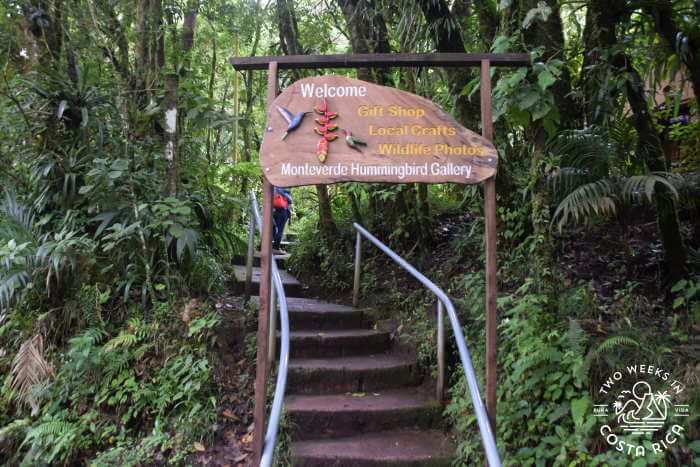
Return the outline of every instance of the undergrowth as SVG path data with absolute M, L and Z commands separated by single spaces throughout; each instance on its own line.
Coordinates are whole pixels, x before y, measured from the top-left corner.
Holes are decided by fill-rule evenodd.
M 17 419 L 0 430 L 0 452 L 7 465 L 67 464 L 84 463 L 91 465 L 142 465 L 150 459 L 159 459 L 171 464 L 183 464 L 194 443 L 210 438 L 216 417 L 215 393 L 210 380 L 209 348 L 213 342 L 213 330 L 220 321 L 219 313 L 202 308 L 190 311 L 189 316 L 182 316 L 174 303 L 161 302 L 154 307 L 151 319 L 146 319 L 135 309 L 129 311 L 130 318 L 117 325 L 109 325 L 98 320 L 68 341 L 65 351 L 60 353 L 49 352 L 45 358 L 54 361 L 58 369 L 53 376 L 31 388 L 31 394 L 23 395 L 12 387 L 10 374 L 5 380 L 0 406 L 15 406 Z M 31 398 L 31 412 L 13 403 Z M 83 287 L 82 299 L 95 290 L 89 287 Z M 99 315 L 106 310 L 99 306 L 92 313 Z M 6 325 L 0 331 L 3 337 L 10 331 Z M 36 353 L 34 359 L 44 358 Z

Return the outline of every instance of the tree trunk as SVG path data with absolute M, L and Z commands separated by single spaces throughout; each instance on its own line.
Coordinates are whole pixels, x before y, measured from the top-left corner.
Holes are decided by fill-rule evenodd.
M 246 162 L 250 162 L 251 158 L 252 137 L 251 132 L 251 127 L 253 126 L 252 117 L 252 110 L 254 101 L 253 86 L 253 74 L 250 70 L 246 72 L 245 85 L 246 93 L 246 110 L 244 114 L 245 118 L 244 118 L 242 127 L 243 141 L 244 147 L 243 145 L 242 159 Z M 247 177 L 244 177 L 241 183 L 241 193 L 247 197 L 248 181 Z
M 527 48 L 543 47 L 544 51 L 541 59 L 544 63 L 555 58 L 566 62 L 564 36 L 560 12 L 560 0 L 522 0 L 520 9 L 521 21 L 530 10 L 544 3 L 552 10 L 546 21 L 536 20 L 528 28 L 523 31 L 523 35 Z M 550 89 L 553 95 L 564 128 L 569 128 L 581 126 L 580 118 L 581 114 L 576 103 L 571 97 L 571 77 L 567 67 L 563 67 L 562 73 Z
M 107 37 L 116 47 L 107 44 L 103 48 L 104 55 L 110 60 L 116 71 L 130 90 L 135 91 L 137 86 L 131 73 L 129 58 L 129 43 L 118 15 L 112 4 L 104 0 L 100 0 L 95 3 L 99 10 L 107 16 L 105 31 Z
M 184 67 L 186 71 L 191 65 L 191 60 L 190 53 L 194 44 L 194 38 L 199 5 L 199 0 L 188 0 L 187 6 L 183 22 L 182 37 L 183 68 Z
M 618 74 L 624 73 L 627 78 L 625 85 L 626 96 L 633 113 L 634 123 L 638 138 L 636 156 L 644 162 L 649 171 L 667 171 L 667 166 L 661 140 L 652 120 L 645 96 L 644 82 L 629 58 L 619 49 L 608 61 L 610 67 Z M 656 184 L 654 191 L 657 211 L 657 222 L 662 243 L 664 247 L 666 268 L 671 281 L 680 277 L 686 272 L 686 251 L 680 231 L 674 199 L 664 185 Z M 629 17 L 630 11 L 624 8 L 612 11 L 607 0 L 594 0 L 590 5 L 592 17 L 596 19 L 594 31 L 589 31 L 598 48 L 612 50 L 618 46 L 618 40 L 615 31 L 618 23 Z
M 368 40 L 369 34 L 368 29 L 368 22 L 362 18 L 362 12 L 358 5 L 361 2 L 357 0 L 337 0 L 342 12 L 348 27 L 350 42 L 353 53 L 358 54 L 366 54 L 371 52 Z M 357 78 L 361 80 L 372 81 L 371 69 L 367 68 L 357 68 Z
M 532 273 L 536 280 L 537 286 L 542 293 L 553 294 L 554 290 L 552 273 L 554 262 L 550 229 L 551 215 L 551 203 L 550 194 L 545 182 L 546 177 L 545 168 L 545 140 L 546 134 L 543 127 L 534 127 L 530 137 L 534 140 L 531 155 L 529 174 L 529 190 L 531 198 L 531 209 L 530 220 L 534 241 L 530 256 Z
M 137 39 L 136 50 L 136 74 L 138 95 L 142 96 L 140 104 L 145 100 L 146 91 L 150 86 L 151 27 L 150 26 L 151 0 L 138 0 L 137 7 L 136 32 Z
M 253 83 L 253 71 L 246 71 L 245 79 L 246 101 L 246 109 L 244 115 L 245 117 L 242 121 L 243 147 L 242 160 L 249 163 L 251 159 L 251 148 L 252 144 L 251 129 L 253 126 L 253 108 L 255 93 Z M 255 29 L 251 53 L 251 57 L 256 55 L 260 37 L 261 24 L 257 24 Z M 248 178 L 244 177 L 241 184 L 241 193 L 247 197 L 247 192 Z M 259 10 L 256 2 L 255 15 L 257 19 Z
M 178 149 L 178 132 L 179 128 L 185 120 L 183 115 L 178 112 L 178 92 L 180 76 L 176 71 L 165 76 L 165 97 L 164 101 L 165 113 L 165 155 L 167 163 L 167 191 L 170 196 L 177 196 L 179 184 L 179 172 L 181 164 L 181 155 Z M 181 35 L 181 50 L 183 70 L 181 73 L 184 77 L 190 64 L 190 53 L 194 43 L 194 37 L 199 4 L 199 0 L 188 0 Z M 155 70 L 158 66 L 160 53 L 158 49 L 158 34 L 152 32 L 151 38 L 152 42 L 150 62 L 151 69 Z M 160 0 L 150 0 L 152 12 L 160 11 Z M 151 22 L 160 23 L 160 18 L 151 17 Z
M 492 0 L 483 0 L 473 2 L 473 8 L 477 15 L 479 20 L 479 28 L 483 42 L 486 46 L 486 51 L 489 48 L 496 36 L 499 27 L 500 17 L 497 3 Z
M 165 115 L 165 158 L 167 167 L 166 172 L 166 191 L 169 196 L 176 196 L 178 188 L 179 169 L 179 165 L 177 141 L 177 123 L 178 119 L 177 96 L 179 78 L 177 74 L 168 74 L 165 78 L 165 97 L 164 101 Z
M 165 34 L 164 25 L 162 4 L 162 0 L 151 0 L 152 27 L 151 29 L 153 45 L 152 46 L 152 51 L 153 57 L 151 61 L 151 66 L 157 78 L 160 71 L 165 65 L 165 49 L 164 38 Z
M 417 183 L 411 186 L 409 194 L 410 202 L 410 215 L 415 219 L 414 223 L 415 227 L 410 227 L 413 234 L 419 239 L 421 246 L 427 246 L 432 236 L 430 219 L 429 214 L 429 202 L 428 197 L 427 184 Z M 417 93 L 417 77 L 415 71 L 411 69 L 403 69 L 401 75 L 401 80 L 405 90 L 415 94 Z
M 52 2 L 46 1 L 32 2 L 32 5 L 24 5 L 22 8 L 27 27 L 32 37 L 33 54 L 39 66 L 47 68 L 46 73 L 50 73 L 50 69 L 59 63 L 63 40 L 62 7 L 62 0 L 56 0 Z
M 348 190 L 347 194 L 351 203 L 351 208 L 354 221 L 364 226 L 364 224 L 359 204 L 357 197 L 354 192 Z
M 326 185 L 316 185 L 317 195 L 318 193 L 319 209 L 319 226 L 322 237 L 328 242 L 334 241 L 337 237 L 338 232 L 333 217 L 328 190 Z
M 214 202 L 210 182 L 210 177 L 213 171 L 213 163 L 221 132 L 221 128 L 217 129 L 214 147 L 212 149 L 212 135 L 211 120 L 210 118 L 207 126 L 206 147 L 205 152 L 208 165 L 205 177 L 205 184 L 209 202 L 212 206 Z M 210 73 L 208 87 L 208 97 L 211 103 L 214 99 L 214 87 L 217 69 L 217 45 L 216 38 L 213 39 Z M 223 113 L 228 90 L 228 82 L 227 82 L 222 101 L 221 111 Z M 237 144 L 235 137 L 233 143 Z
M 419 212 L 422 219 L 422 223 L 428 225 L 430 218 L 430 206 L 428 196 L 428 184 L 424 183 L 417 184 L 418 190 Z
M 659 135 L 653 123 L 645 96 L 644 82 L 628 58 L 624 58 L 628 79 L 626 85 L 627 98 L 634 115 L 634 123 L 638 137 L 636 152 L 643 158 L 649 170 L 653 172 L 661 172 L 669 170 Z M 657 221 L 660 234 L 665 253 L 665 261 L 670 279 L 673 283 L 685 275 L 687 256 L 680 230 L 676 207 L 672 194 L 664 185 L 656 184 L 654 191 L 657 213 Z
M 287 55 L 299 55 L 303 54 L 302 48 L 298 38 L 298 29 L 296 17 L 294 10 L 293 4 L 291 0 L 277 0 L 277 12 L 280 38 L 280 42 L 283 52 Z
M 644 11 L 648 13 L 652 18 L 657 32 L 666 43 L 671 54 L 678 54 L 677 47 L 677 42 L 686 39 L 685 44 L 687 52 L 679 55 L 682 62 L 687 68 L 693 86 L 695 97 L 700 108 L 700 29 L 696 27 L 689 34 L 684 35 L 675 23 L 673 13 L 673 6 L 669 0 L 659 0 L 644 5 Z M 700 14 L 700 3 L 698 6 L 698 14 Z
M 391 48 L 388 39 L 388 32 L 385 19 L 374 0 L 337 0 L 347 24 L 353 53 L 359 54 L 370 53 L 391 53 Z M 358 79 L 387 85 L 389 77 L 387 70 L 361 68 L 356 71 Z
M 534 245 L 532 270 L 543 292 L 550 294 L 553 290 L 551 273 L 554 261 L 552 253 L 550 230 L 551 202 L 549 191 L 544 181 L 547 176 L 545 162 L 547 136 L 541 121 L 536 121 L 528 128 L 529 140 L 533 142 L 529 175 L 529 188 L 532 208 L 530 220 L 534 238 Z M 555 58 L 565 61 L 564 52 L 564 37 L 558 0 L 545 0 L 546 5 L 552 10 L 545 22 L 539 18 L 522 31 L 526 49 L 543 48 L 541 60 L 545 63 Z M 575 105 L 568 96 L 571 90 L 569 71 L 565 68 L 551 89 L 557 109 L 562 118 L 564 127 L 574 126 L 578 112 L 572 111 Z M 532 9 L 544 2 L 537 0 L 521 0 L 518 4 L 517 24 L 520 25 L 527 14 Z
M 419 4 L 431 31 L 437 52 L 446 53 L 462 53 L 466 52 L 463 39 L 461 26 L 450 10 L 445 0 L 419 0 Z M 450 93 L 455 99 L 454 107 L 456 120 L 469 128 L 476 128 L 478 124 L 479 108 L 478 100 L 470 101 L 467 96 L 462 94 L 464 88 L 473 78 L 472 72 L 467 69 L 451 68 L 447 70 L 448 82 Z
M 586 23 L 583 33 L 583 40 L 584 54 L 580 80 L 583 84 L 585 99 L 584 105 L 587 124 L 606 126 L 611 113 L 609 103 L 615 101 L 617 90 L 612 88 L 605 96 L 600 96 L 600 91 L 604 89 L 605 84 L 608 80 L 608 76 L 602 76 L 609 70 L 597 70 L 593 72 L 595 65 L 602 62 L 601 51 L 610 47 L 617 42 L 615 31 L 617 22 L 628 16 L 624 2 L 607 3 L 601 0 L 593 0 L 587 11 Z

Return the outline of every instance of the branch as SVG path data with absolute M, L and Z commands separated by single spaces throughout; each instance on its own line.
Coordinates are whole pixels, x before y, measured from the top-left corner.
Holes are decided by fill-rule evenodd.
M 18 100 L 14 97 L 10 91 L 10 87 L 6 77 L 3 73 L 3 77 L 5 84 L 6 90 L 4 90 L 4 94 L 10 99 L 17 108 L 23 117 L 25 123 L 29 131 L 32 131 L 31 123 L 23 108 Z

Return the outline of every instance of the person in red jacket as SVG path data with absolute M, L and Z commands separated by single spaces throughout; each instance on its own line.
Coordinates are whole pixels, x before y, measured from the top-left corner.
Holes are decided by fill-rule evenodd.
M 282 188 L 275 187 L 273 193 L 273 249 L 280 250 L 281 243 L 285 226 L 291 215 L 292 198 L 289 191 Z

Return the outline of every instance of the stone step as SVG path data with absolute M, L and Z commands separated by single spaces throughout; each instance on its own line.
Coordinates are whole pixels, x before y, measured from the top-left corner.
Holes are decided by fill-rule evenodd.
M 399 428 L 431 428 L 439 423 L 442 407 L 431 392 L 420 388 L 404 388 L 374 392 L 303 396 L 299 395 L 286 397 L 285 408 L 291 422 L 291 435 L 294 440 L 302 440 L 323 438 L 352 436 L 358 433 L 367 433 Z
M 415 357 L 408 354 L 398 353 L 385 353 L 383 354 L 336 358 L 295 358 L 290 360 L 287 387 L 288 394 L 324 394 L 375 391 L 419 384 L 419 376 Z
M 292 297 L 287 297 L 288 310 L 291 330 L 298 331 L 313 330 L 318 331 L 338 329 L 359 329 L 369 327 L 363 320 L 363 310 L 343 305 L 336 304 L 310 298 Z M 260 297 L 254 296 L 250 298 L 252 304 L 257 307 Z M 242 305 L 238 304 L 237 309 L 242 309 Z
M 296 331 L 313 330 L 353 329 L 366 328 L 369 326 L 363 321 L 363 310 L 342 305 L 338 305 L 319 301 L 309 300 L 305 302 L 299 302 L 300 299 L 288 299 L 288 307 L 291 328 Z
M 303 294 L 303 288 L 299 281 L 287 272 L 281 269 L 280 274 L 287 296 L 299 296 Z M 243 265 L 234 265 L 233 268 L 237 287 L 242 290 L 245 285 L 246 267 Z M 261 270 L 258 266 L 253 268 L 252 283 L 251 294 L 259 294 L 259 287 L 261 274 Z
M 393 430 L 382 432 L 365 434 L 349 437 L 331 439 L 300 441 L 292 444 L 292 462 L 295 467 L 373 467 L 394 466 L 417 467 L 436 467 L 449 466 L 455 448 L 444 433 L 434 430 Z
M 278 267 L 281 269 L 286 269 L 287 263 L 291 256 L 288 252 L 284 254 L 278 254 L 274 255 L 277 262 Z M 245 255 L 236 255 L 233 259 L 233 264 L 245 266 L 247 259 Z M 261 254 L 259 251 L 255 251 L 253 258 L 253 267 L 260 267 L 260 262 Z
M 347 330 L 321 330 L 291 331 L 290 336 L 290 358 L 319 358 L 353 356 L 383 353 L 389 349 L 390 341 L 390 336 L 389 332 L 366 329 L 351 329 Z

